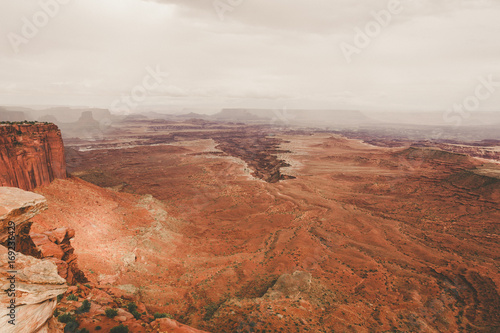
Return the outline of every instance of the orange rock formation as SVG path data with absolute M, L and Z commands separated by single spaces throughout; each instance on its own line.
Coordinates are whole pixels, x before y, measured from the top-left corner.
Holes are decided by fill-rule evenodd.
M 0 124 L 0 186 L 7 186 L 18 187 L 25 190 L 31 190 L 39 186 L 48 184 L 56 178 L 66 178 L 66 163 L 65 163 L 63 142 L 61 137 L 61 133 L 56 125 L 40 123 L 33 124 Z

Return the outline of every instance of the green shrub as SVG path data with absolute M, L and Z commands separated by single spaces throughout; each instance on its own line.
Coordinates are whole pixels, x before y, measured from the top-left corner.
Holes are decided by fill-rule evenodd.
M 77 301 L 78 299 L 79 298 L 75 295 L 73 294 L 69 294 L 71 295 L 68 295 L 66 299 L 69 301 Z
M 134 317 L 135 319 L 139 319 L 141 318 L 141 314 L 136 310 L 132 311 L 131 313 Z
M 82 304 L 79 308 L 77 308 L 75 312 L 78 314 L 86 313 L 90 311 L 91 305 L 90 301 L 86 300 L 84 300 Z
M 64 295 L 63 294 L 59 294 L 57 297 L 57 302 L 60 302 L 62 299 Z
M 60 314 L 58 309 L 55 309 L 53 315 L 53 316 L 57 318 L 59 315 Z
M 115 318 L 113 317 L 117 316 L 117 312 L 118 313 L 117 309 L 111 309 L 109 308 L 105 310 L 105 313 L 108 318 Z
M 137 310 L 138 307 L 137 307 L 136 303 L 132 302 L 131 302 L 127 304 L 128 311 L 131 313 L 132 313 Z
M 169 314 L 164 313 L 160 313 L 156 312 L 158 313 L 154 313 L 154 317 L 155 319 L 164 318 L 168 318 L 173 319 L 173 316 Z
M 95 329 L 97 331 L 102 329 L 102 327 L 100 326 L 96 326 Z
M 77 332 L 80 333 L 90 333 L 89 330 L 88 330 L 85 328 L 82 329 Z
M 58 316 L 58 321 L 62 323 L 66 323 L 75 322 L 76 320 L 76 318 L 72 315 L 70 313 L 66 313 Z
M 124 324 L 120 324 L 120 325 L 115 327 L 110 330 L 110 333 L 129 333 L 129 331 L 128 327 L 123 325 Z
M 70 321 L 72 322 L 67 323 L 64 328 L 64 332 L 67 333 L 78 333 L 79 331 L 78 329 L 79 323 L 78 323 L 74 321 Z

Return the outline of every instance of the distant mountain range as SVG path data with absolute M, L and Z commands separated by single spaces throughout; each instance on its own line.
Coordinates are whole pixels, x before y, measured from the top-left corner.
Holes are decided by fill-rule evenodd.
M 425 112 L 363 112 L 356 110 L 341 110 L 273 109 L 235 108 L 225 108 L 214 114 L 204 114 L 202 109 L 186 109 L 182 112 L 170 112 L 148 111 L 125 115 L 114 115 L 108 109 L 90 108 L 54 107 L 38 110 L 22 107 L 0 107 L 0 121 L 20 121 L 24 120 L 53 122 L 59 126 L 76 123 L 80 120 L 83 113 L 90 112 L 93 119 L 101 123 L 111 124 L 124 119 L 131 120 L 161 119 L 175 121 L 193 119 L 200 119 L 208 121 L 218 121 L 276 126 L 281 127 L 312 127 L 330 129 L 362 127 L 369 127 L 422 126 L 445 127 L 449 128 L 462 127 L 500 126 L 500 112 L 485 112 L 479 111 L 460 114 L 447 111 Z

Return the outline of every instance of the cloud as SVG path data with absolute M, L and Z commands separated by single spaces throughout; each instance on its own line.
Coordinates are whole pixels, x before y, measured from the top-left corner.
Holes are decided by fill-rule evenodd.
M 0 38 L 0 103 L 57 104 L 61 101 L 106 106 L 120 94 L 126 94 L 144 78 L 146 67 L 158 66 L 171 73 L 162 91 L 157 91 L 153 97 L 164 103 L 177 103 L 242 107 L 287 107 L 356 108 L 377 109 L 384 108 L 433 109 L 445 107 L 473 89 L 477 76 L 500 72 L 500 43 L 497 37 L 500 33 L 500 2 L 487 0 L 400 0 L 404 10 L 391 18 L 391 23 L 347 64 L 339 45 L 343 42 L 352 43 L 357 28 L 362 30 L 373 19 L 373 13 L 387 9 L 389 0 L 317 0 L 313 2 L 302 0 L 244 0 L 220 20 L 213 6 L 213 0 L 86 0 L 71 2 L 31 41 L 17 55 L 12 51 L 7 38 Z M 39 8 L 38 2 L 20 1 L 2 1 L 0 5 L 0 37 L 21 30 L 23 17 L 31 17 Z M 483 107 L 490 107 L 498 101 L 493 98 Z

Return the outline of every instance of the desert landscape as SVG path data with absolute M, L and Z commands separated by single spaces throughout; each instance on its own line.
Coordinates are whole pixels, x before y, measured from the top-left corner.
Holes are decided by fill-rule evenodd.
M 71 286 L 55 308 L 57 314 L 73 313 L 79 328 L 94 332 L 124 324 L 134 332 L 202 330 L 208 332 L 495 332 L 500 325 L 499 235 L 500 167 L 496 161 L 415 143 L 376 145 L 330 132 L 197 120 L 170 121 L 128 120 L 115 123 L 98 141 L 78 138 L 64 140 L 68 174 L 33 190 L 47 200 L 48 208 L 30 219 L 28 232 L 41 258 L 51 258 Z M 42 126 L 25 124 L 21 128 L 10 151 L 32 151 L 29 131 Z M 64 240 L 62 259 L 47 241 L 55 231 L 60 229 Z M 126 306 L 131 302 L 140 306 L 142 311 L 134 317 Z M 119 308 L 122 314 L 108 319 L 104 309 Z M 85 299 L 91 303 L 89 312 L 77 311 Z M 22 252 L 33 255 L 33 249 Z
M 500 1 L 486 0 L 352 0 L 346 1 L 246 0 L 40 0 L 36 1 L 0 1 L 0 227 L 0 333 L 496 333 L 500 330 Z

